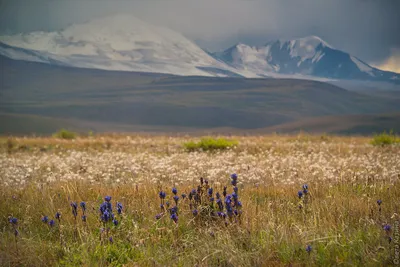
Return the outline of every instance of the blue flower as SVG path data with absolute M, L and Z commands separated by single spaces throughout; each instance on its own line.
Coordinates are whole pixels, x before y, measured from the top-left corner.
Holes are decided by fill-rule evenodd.
M 50 220 L 49 223 L 48 223 L 50 227 L 53 227 L 55 225 L 55 221 L 54 220 Z
M 165 199 L 166 195 L 167 194 L 163 191 L 160 191 L 159 194 L 160 199 Z
M 101 213 L 104 213 L 108 208 L 107 209 L 107 204 L 108 203 L 104 202 L 100 205 L 99 211 L 100 210 Z
M 217 202 L 220 211 L 224 210 L 223 209 L 223 204 L 221 199 L 217 199 L 216 204 Z
M 175 195 L 173 198 L 177 206 L 178 203 L 179 197 L 180 196 Z
M 14 225 L 17 225 L 18 221 L 18 219 L 14 217 L 13 217 L 9 219 L 9 222 Z
M 391 226 L 389 224 L 385 224 L 383 227 L 383 228 L 386 232 L 390 232 L 391 230 Z
M 309 185 L 305 184 L 301 187 L 303 188 L 303 192 L 304 194 L 308 194 L 308 186 Z
M 214 198 L 212 196 L 209 200 L 210 202 L 214 202 Z
M 185 199 L 186 198 L 186 194 L 184 193 L 181 195 L 182 199 Z
M 176 224 L 178 220 L 178 217 L 176 213 L 173 213 L 170 217 Z
M 83 222 L 86 222 L 87 217 L 85 216 L 87 215 L 82 215 L 82 217 L 81 217 Z
M 71 204 L 70 204 L 72 208 L 72 212 L 75 218 L 77 215 L 77 208 L 78 206 L 76 202 L 71 202 Z
M 48 223 L 48 216 L 43 216 L 41 220 L 42 220 L 43 223 Z
M 168 209 L 169 205 L 170 207 L 170 202 L 168 201 L 165 203 Z
M 208 195 L 211 196 L 213 195 L 213 188 L 209 188 L 208 191 Z
M 236 194 L 238 193 L 238 187 L 236 185 L 233 189 Z
M 377 204 L 380 206 L 382 204 L 382 200 L 380 198 L 378 201 L 377 199 Z
M 117 210 L 118 214 L 121 214 L 122 213 L 123 205 L 119 202 L 117 202 L 116 207 L 117 205 Z
M 237 180 L 238 177 L 236 173 L 232 173 L 234 174 L 231 174 L 231 179 L 233 180 Z
M 207 186 L 208 184 L 208 180 L 206 178 L 205 181 L 204 181 Z
M 218 191 L 216 194 L 216 198 L 219 199 L 220 199 L 220 193 Z
M 226 192 L 227 188 L 228 187 L 224 186 L 223 191 L 223 195 L 225 198 L 227 194 L 227 190 Z
M 109 242 L 112 243 L 113 243 L 113 238 L 111 237 L 109 237 Z
M 110 202 L 111 200 L 111 196 L 107 196 L 103 199 L 107 202 Z
M 312 249 L 312 246 L 311 245 L 307 245 L 306 248 L 306 252 L 311 253 Z
M 303 191 L 299 190 L 301 191 L 298 191 L 298 197 L 301 198 L 302 198 L 303 194 Z
M 242 205 L 241 201 L 238 201 L 237 204 L 238 207 L 242 207 Z
M 238 200 L 238 196 L 235 192 L 231 194 L 232 198 L 236 201 Z
M 177 214 L 178 212 L 178 208 L 179 207 L 175 206 L 169 210 L 170 212 L 170 214 L 175 214 L 173 213 Z
M 119 222 L 117 221 L 119 220 L 114 219 L 113 222 L 114 225 L 117 226 Z
M 86 209 L 86 203 L 82 201 L 81 203 L 80 201 L 80 206 L 82 209 L 84 213 Z
M 174 188 L 176 187 L 172 188 L 172 192 L 175 196 L 177 193 L 178 192 L 176 188 Z
M 105 210 L 101 217 L 101 219 L 103 222 L 107 222 L 111 220 L 112 216 L 111 218 L 111 215 L 108 210 Z
M 192 212 L 193 215 L 196 216 L 198 215 L 198 210 L 196 209 L 195 208 Z
M 156 220 L 159 220 L 162 216 L 161 212 L 160 214 L 158 214 L 155 216 Z
M 60 220 L 61 216 L 60 212 L 56 212 L 55 217 L 57 220 Z

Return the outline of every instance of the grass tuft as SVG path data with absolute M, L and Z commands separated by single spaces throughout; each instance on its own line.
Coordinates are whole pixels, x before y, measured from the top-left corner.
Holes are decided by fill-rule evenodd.
M 399 144 L 400 142 L 400 137 L 396 136 L 393 132 L 394 131 L 390 131 L 389 133 L 384 132 L 379 134 L 374 135 L 373 140 L 372 138 L 371 144 L 377 146 L 384 146 L 388 145 Z
M 63 139 L 69 139 L 67 140 L 75 139 L 76 137 L 76 133 L 65 129 L 60 129 L 59 131 L 53 134 L 53 137 Z
M 183 144 L 186 150 L 190 152 L 195 151 L 203 151 L 224 150 L 238 145 L 238 140 L 229 140 L 224 138 L 220 138 L 204 137 L 206 138 L 202 138 L 199 142 L 190 141 Z

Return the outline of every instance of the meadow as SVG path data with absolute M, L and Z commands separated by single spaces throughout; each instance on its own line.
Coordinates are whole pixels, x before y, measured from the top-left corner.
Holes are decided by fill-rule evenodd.
M 193 136 L 118 135 L 87 135 L 68 140 L 54 137 L 0 137 L 0 266 L 390 266 L 395 264 L 396 256 L 395 251 L 399 244 L 400 148 L 399 144 L 373 145 L 370 137 L 345 137 L 325 135 L 307 135 L 225 136 L 235 141 L 233 146 L 225 150 L 201 151 L 185 149 L 184 143 L 200 140 Z

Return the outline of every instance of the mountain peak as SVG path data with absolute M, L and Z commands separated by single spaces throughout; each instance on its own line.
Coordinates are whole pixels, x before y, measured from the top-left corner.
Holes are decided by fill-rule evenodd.
M 280 45 L 281 49 L 285 46 L 296 47 L 303 47 L 309 49 L 307 50 L 316 49 L 320 46 L 324 47 L 328 47 L 332 49 L 333 49 L 333 47 L 321 38 L 317 36 L 309 36 L 293 39 L 280 39 L 273 41 L 267 42 L 266 46 L 267 45 L 271 45 L 276 44 Z
M 106 17 L 98 18 L 83 23 L 71 25 L 60 31 L 48 32 L 34 32 L 9 36 L 0 36 L 0 55 L 19 60 L 44 62 L 50 64 L 84 68 L 131 71 L 168 73 L 179 75 L 221 76 L 268 77 L 305 77 L 315 79 L 362 79 L 399 81 L 400 75 L 383 72 L 371 67 L 366 63 L 342 51 L 335 49 L 318 36 L 308 36 L 296 39 L 270 42 L 263 46 L 251 46 L 240 42 L 226 50 L 216 53 L 206 52 L 181 34 L 167 28 L 150 24 L 131 15 L 120 14 Z

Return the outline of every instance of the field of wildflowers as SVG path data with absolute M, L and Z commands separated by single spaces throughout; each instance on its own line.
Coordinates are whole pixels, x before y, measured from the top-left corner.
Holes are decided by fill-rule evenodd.
M 368 137 L 300 136 L 259 136 L 233 137 L 239 144 L 226 150 L 188 152 L 183 145 L 196 137 L 102 135 L 68 140 L 54 138 L 0 138 L 0 266 L 333 266 L 393 266 L 395 246 L 394 229 L 400 219 L 400 145 L 373 146 Z

